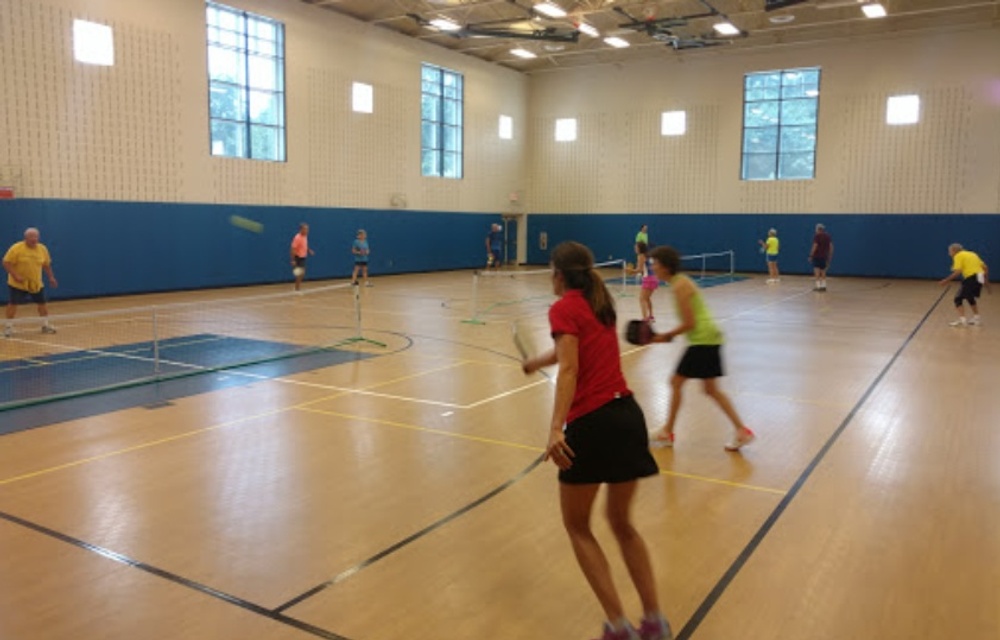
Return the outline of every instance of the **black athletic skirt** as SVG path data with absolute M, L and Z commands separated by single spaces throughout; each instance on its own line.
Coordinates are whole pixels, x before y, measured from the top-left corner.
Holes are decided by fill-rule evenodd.
M 676 369 L 676 374 L 687 378 L 706 379 L 722 377 L 724 375 L 721 359 L 721 345 L 689 345 Z
M 620 483 L 658 474 L 659 469 L 649 450 L 648 434 L 643 413 L 633 397 L 629 395 L 618 398 L 573 421 L 566 426 L 565 435 L 567 443 L 575 454 L 570 469 L 559 471 L 559 481 L 568 484 Z

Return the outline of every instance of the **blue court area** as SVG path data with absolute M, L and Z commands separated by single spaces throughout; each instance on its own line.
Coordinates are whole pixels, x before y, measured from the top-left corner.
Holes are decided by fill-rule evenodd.
M 376 354 L 211 334 L 198 334 L 159 341 L 156 347 L 149 341 L 0 361 L 0 407 L 14 406 L 0 413 L 0 434 L 137 406 L 157 406 L 174 399 L 256 382 L 263 378 L 273 378 L 369 358 Z

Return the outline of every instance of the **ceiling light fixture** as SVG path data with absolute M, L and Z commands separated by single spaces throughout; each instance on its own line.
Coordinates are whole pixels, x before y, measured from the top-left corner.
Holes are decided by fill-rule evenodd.
M 564 18 L 568 13 L 559 6 L 551 2 L 542 2 L 542 3 L 534 5 L 533 9 L 538 12 L 553 18 Z
M 451 32 L 461 30 L 461 26 L 452 20 L 445 18 L 436 18 L 429 21 L 429 24 L 442 31 Z
M 538 56 L 534 53 L 525 49 L 520 48 L 516 48 L 511 50 L 510 49 L 510 53 L 520 58 L 525 59 L 532 59 Z
M 882 18 L 887 16 L 887 12 L 884 6 L 877 2 L 863 5 L 862 10 L 866 16 L 871 19 L 878 18 Z
M 740 30 L 730 22 L 721 22 L 713 25 L 713 29 L 721 35 L 732 36 L 740 34 Z
M 629 42 L 621 38 L 617 37 L 609 37 L 604 39 L 604 42 L 609 45 L 616 48 L 625 48 L 630 46 Z
M 577 30 L 584 34 L 589 36 L 595 38 L 599 37 L 600 33 L 596 28 L 591 25 L 587 23 L 582 22 L 576 26 Z

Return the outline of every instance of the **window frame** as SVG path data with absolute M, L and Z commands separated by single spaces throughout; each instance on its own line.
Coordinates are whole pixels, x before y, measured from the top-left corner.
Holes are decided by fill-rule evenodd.
M 422 63 L 420 79 L 421 83 L 421 131 L 420 164 L 422 177 L 429 177 L 460 180 L 464 179 L 465 81 L 462 73 L 429 63 Z M 425 118 L 424 101 L 429 98 L 435 102 L 436 119 Z M 429 81 L 426 73 L 431 70 L 435 71 L 438 77 L 435 85 L 437 92 L 426 91 Z M 455 149 L 449 150 L 445 141 L 448 133 L 456 135 Z M 453 103 L 455 124 L 446 117 L 446 103 Z M 431 171 L 426 170 L 425 161 L 429 153 L 433 159 L 435 165 Z M 452 172 L 447 171 L 446 159 L 449 155 L 455 162 Z M 426 134 L 428 126 L 435 132 L 434 139 L 429 145 Z M 457 92 L 457 97 L 448 97 L 447 92 Z M 448 85 L 447 79 L 457 82 L 457 85 Z
M 285 47 L 285 25 L 279 20 L 209 0 L 205 4 L 205 15 L 209 120 L 210 156 L 283 163 L 288 161 L 287 136 L 287 77 Z M 215 136 L 214 132 L 216 123 L 235 125 L 242 129 L 242 154 L 216 153 L 214 149 Z M 241 118 L 215 117 L 212 107 L 213 88 L 232 90 L 239 94 L 239 109 L 244 112 Z M 242 77 L 232 81 L 214 79 L 212 72 L 212 49 L 230 52 L 236 56 Z M 255 87 L 251 78 L 251 66 L 254 59 L 269 60 L 274 72 L 274 88 Z M 255 119 L 251 107 L 255 96 L 263 96 L 274 102 L 277 112 L 275 124 Z M 273 156 L 254 155 L 254 131 L 264 131 L 276 137 L 275 152 Z M 208 15 L 211 9 L 235 16 L 238 24 L 235 29 L 224 26 L 218 21 L 213 24 Z M 274 35 L 268 39 L 252 32 L 260 24 L 270 25 L 274 30 Z M 223 41 L 218 37 L 224 33 L 234 36 L 234 45 Z M 273 53 L 261 52 L 259 45 L 273 45 Z
M 744 73 L 743 86 L 740 168 L 740 181 L 749 182 L 815 180 L 818 172 L 818 125 L 820 114 L 820 100 L 822 80 L 822 69 L 818 66 L 787 69 L 781 69 Z M 815 106 L 815 116 L 811 124 L 813 140 L 812 148 L 809 152 L 797 150 L 782 152 L 782 134 L 784 129 L 807 126 L 802 124 L 783 124 L 783 104 L 789 101 L 811 99 Z M 796 86 L 785 84 L 786 73 L 816 72 L 816 96 L 807 96 L 785 97 L 784 90 L 787 86 Z M 777 87 L 778 95 L 776 99 L 771 98 L 752 100 L 748 100 L 748 80 L 753 76 L 775 75 L 781 77 Z M 799 176 L 785 177 L 781 175 L 783 154 L 812 153 L 812 174 L 807 177 Z M 769 126 L 747 126 L 747 115 L 748 105 L 774 103 L 777 107 L 777 124 Z M 754 130 L 775 129 L 775 151 L 771 152 L 747 152 L 747 132 Z M 773 177 L 748 177 L 748 158 L 773 156 Z

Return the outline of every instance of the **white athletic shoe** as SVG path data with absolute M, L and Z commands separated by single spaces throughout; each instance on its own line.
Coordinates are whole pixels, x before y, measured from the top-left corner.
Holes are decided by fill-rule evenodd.
M 967 324 L 971 326 L 974 326 L 981 325 L 981 320 L 979 316 L 974 316 L 968 320 Z
M 11 338 L 13 335 L 13 330 L 12 326 L 4 326 L 3 335 L 6 338 Z
M 48 325 L 43 325 L 41 329 L 41 333 L 46 334 L 53 334 L 57 333 L 56 329 L 55 328 Z
M 953 321 L 949 323 L 949 326 L 956 327 L 965 327 L 967 324 L 966 320 L 964 317 Z

